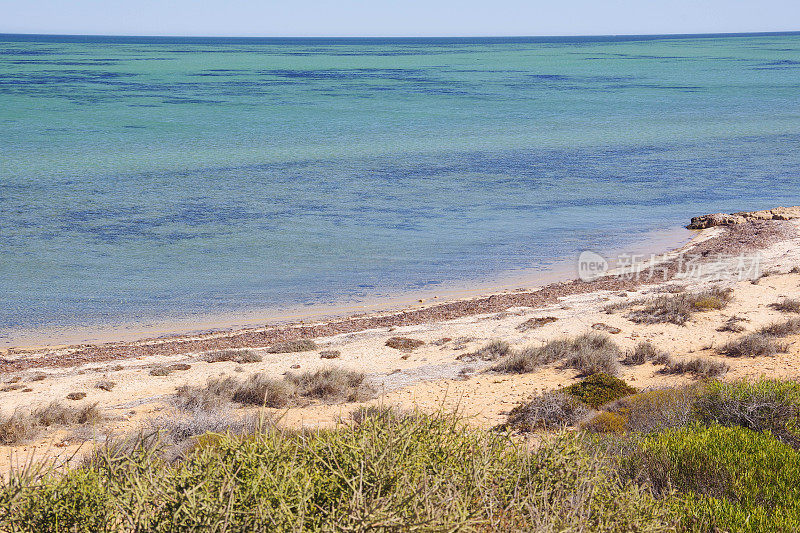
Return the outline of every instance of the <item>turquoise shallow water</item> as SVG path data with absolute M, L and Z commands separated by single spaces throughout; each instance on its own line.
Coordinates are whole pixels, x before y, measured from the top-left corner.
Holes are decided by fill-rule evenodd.
M 800 34 L 634 39 L 582 38 L 563 39 L 277 40 L 36 37 L 0 36 L 0 329 L 9 340 L 20 330 L 132 322 L 354 300 L 435 287 L 458 280 L 484 280 L 521 269 L 543 268 L 587 248 L 607 250 L 626 246 L 653 230 L 678 226 L 695 214 L 800 204 Z

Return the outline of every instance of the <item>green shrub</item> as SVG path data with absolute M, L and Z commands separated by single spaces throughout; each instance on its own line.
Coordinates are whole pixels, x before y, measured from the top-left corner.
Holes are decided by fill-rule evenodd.
M 594 433 L 622 433 L 626 431 L 627 425 L 627 418 L 617 413 L 602 411 L 580 425 L 581 429 Z
M 613 376 L 602 373 L 596 373 L 584 379 L 578 383 L 574 384 L 563 389 L 563 392 L 596 409 L 602 405 L 632 394 L 638 392 L 638 390 L 630 386 L 622 380 Z
M 699 531 L 797 531 L 800 525 L 800 453 L 766 433 L 755 432 L 741 427 L 725 427 L 714 425 L 708 427 L 696 426 L 663 432 L 643 438 L 639 450 L 623 462 L 623 470 L 628 476 L 649 482 L 659 493 L 670 494 L 673 489 L 684 495 L 683 512 L 684 525 L 689 529 Z
M 700 421 L 707 423 L 716 423 L 727 426 L 741 426 L 758 432 L 769 431 L 782 440 L 794 446 L 800 446 L 800 386 L 797 382 L 765 379 L 754 382 L 738 381 L 729 383 L 715 382 L 709 383 L 698 396 L 695 402 L 696 415 Z
M 0 530 L 27 531 L 354 531 L 628 531 L 649 532 L 670 531 L 675 519 L 673 507 L 655 499 L 646 489 L 620 479 L 605 456 L 587 447 L 577 436 L 567 434 L 540 444 L 534 452 L 501 434 L 468 429 L 447 417 L 393 417 L 367 416 L 354 428 L 327 431 L 292 433 L 269 429 L 244 438 L 230 435 L 210 435 L 183 460 L 167 465 L 146 445 L 126 449 L 110 446 L 82 468 L 39 476 L 12 472 L 9 480 L 0 480 Z
M 603 407 L 604 410 L 617 414 L 625 418 L 627 431 L 647 433 L 672 428 L 683 427 L 695 420 L 694 402 L 700 391 L 698 387 L 686 387 L 682 388 L 669 388 L 646 391 L 622 398 Z

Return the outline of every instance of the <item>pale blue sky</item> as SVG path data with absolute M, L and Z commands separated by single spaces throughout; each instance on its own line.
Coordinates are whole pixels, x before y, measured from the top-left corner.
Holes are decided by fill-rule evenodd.
M 50 33 L 140 35 L 261 36 L 475 36 L 498 35 L 564 35 L 783 31 L 800 30 L 800 0 L 431 0 L 99 0 L 0 0 L 0 33 Z

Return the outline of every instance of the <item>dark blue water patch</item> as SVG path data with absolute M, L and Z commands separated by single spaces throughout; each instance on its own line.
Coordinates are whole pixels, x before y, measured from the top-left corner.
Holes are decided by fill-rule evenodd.
M 752 66 L 753 70 L 782 70 L 795 69 L 800 67 L 800 61 L 792 60 L 777 60 L 775 61 L 763 63 L 757 66 L 753 67 Z

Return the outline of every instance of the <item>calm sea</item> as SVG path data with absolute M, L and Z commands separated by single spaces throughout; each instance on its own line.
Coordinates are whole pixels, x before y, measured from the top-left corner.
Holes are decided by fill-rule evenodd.
M 48 328 L 76 328 L 349 301 L 491 279 L 529 268 L 543 269 L 586 248 L 620 249 L 656 230 L 678 227 L 694 214 L 800 204 L 800 34 L 639 38 L 467 39 L 247 39 L 0 36 L 0 336 L 0 345 L 13 343 L 20 331 Z

